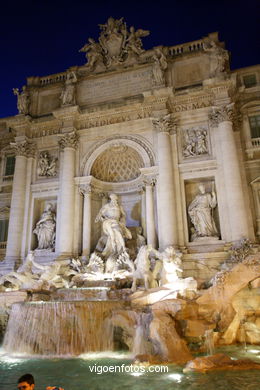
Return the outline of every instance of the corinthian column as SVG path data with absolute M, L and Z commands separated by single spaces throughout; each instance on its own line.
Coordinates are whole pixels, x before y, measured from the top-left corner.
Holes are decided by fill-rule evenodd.
M 58 245 L 56 249 L 61 255 L 71 255 L 73 250 L 74 205 L 75 195 L 74 187 L 75 165 L 75 151 L 77 147 L 78 143 L 78 136 L 75 131 L 66 134 L 60 139 L 59 143 L 60 147 L 63 151 L 63 157 L 61 181 L 59 196 L 60 206 L 60 220 L 59 237 L 57 237 Z
M 84 196 L 83 215 L 83 230 L 82 251 L 82 255 L 88 258 L 90 254 L 91 248 L 91 191 L 92 193 L 91 185 L 81 185 L 80 188 L 80 193 Z
M 154 203 L 154 199 L 153 188 L 155 184 L 155 179 L 146 177 L 144 181 L 145 186 L 146 202 L 146 226 L 147 244 L 150 245 L 155 248 L 157 247 L 156 231 L 155 224 L 155 216 Z
M 223 170 L 225 188 L 226 204 L 225 211 L 228 215 L 230 232 L 227 233 L 226 240 L 235 241 L 240 239 L 243 237 L 249 237 L 249 232 L 247 218 L 247 211 L 244 198 L 243 191 L 238 154 L 233 130 L 234 110 L 234 104 L 230 104 L 217 107 L 213 107 L 210 117 L 211 125 L 216 128 L 216 134 L 220 148 L 220 152 L 217 158 L 220 160 Z
M 174 184 L 173 171 L 172 154 L 170 136 L 170 131 L 176 126 L 170 114 L 167 115 L 153 120 L 153 124 L 158 134 L 158 162 L 159 168 L 158 191 L 158 198 L 159 232 L 159 245 L 161 249 L 163 249 L 170 245 L 177 246 L 178 244 L 176 211 L 174 195 Z
M 27 158 L 35 156 L 35 144 L 34 144 L 26 140 L 10 144 L 14 149 L 16 155 L 15 172 L 14 170 L 13 184 L 10 213 L 7 245 L 5 261 L 12 269 L 16 262 L 19 261 L 21 257 L 21 253 L 23 230 L 26 193 L 27 169 Z

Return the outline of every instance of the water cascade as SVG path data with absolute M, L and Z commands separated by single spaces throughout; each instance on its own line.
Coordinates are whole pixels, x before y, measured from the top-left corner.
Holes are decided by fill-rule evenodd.
M 209 330 L 206 330 L 204 335 L 205 337 L 205 344 L 207 355 L 213 355 L 215 353 L 214 338 L 213 339 L 214 333 L 212 329 L 207 329 Z
M 17 353 L 50 355 L 78 355 L 82 353 L 100 351 L 113 350 L 113 327 L 110 319 L 112 311 L 121 306 L 121 302 L 109 301 L 75 301 L 71 302 L 30 302 L 13 304 L 3 346 L 6 351 L 10 353 L 14 351 Z

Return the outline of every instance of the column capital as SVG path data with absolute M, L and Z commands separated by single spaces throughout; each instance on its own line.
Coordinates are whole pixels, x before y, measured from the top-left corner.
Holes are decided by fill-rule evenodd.
M 148 176 L 144 178 L 143 182 L 145 187 L 148 186 L 155 186 L 156 182 L 156 178 L 153 176 Z
M 36 151 L 36 147 L 35 143 L 32 142 L 27 140 L 23 140 L 21 141 L 11 142 L 10 144 L 13 149 L 16 156 L 33 157 L 35 157 Z
M 84 195 L 89 195 L 93 192 L 93 188 L 92 188 L 91 184 L 81 184 L 79 187 L 79 191 L 81 195 L 86 196 Z
M 210 123 L 213 127 L 217 127 L 221 122 L 228 121 L 233 122 L 235 118 L 235 107 L 234 102 L 230 104 L 218 106 L 214 106 L 209 114 L 209 119 Z
M 78 145 L 79 135 L 74 131 L 67 133 L 62 136 L 58 143 L 59 143 L 60 147 L 62 150 L 69 147 L 70 148 L 76 149 Z
M 171 114 L 168 114 L 157 118 L 153 118 L 152 120 L 154 128 L 158 133 L 164 132 L 165 133 L 174 134 L 175 131 L 176 133 L 177 122 L 176 118 Z

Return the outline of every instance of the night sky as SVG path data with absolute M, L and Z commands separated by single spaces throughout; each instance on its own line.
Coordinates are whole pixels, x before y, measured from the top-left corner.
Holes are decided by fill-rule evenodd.
M 86 43 L 88 37 L 98 38 L 99 29 L 98 24 L 104 24 L 109 16 L 116 18 L 124 17 L 127 25 L 150 30 L 150 36 L 143 39 L 145 49 L 158 45 L 170 46 L 198 39 L 210 32 L 219 31 L 220 39 L 226 42 L 226 48 L 232 52 L 231 68 L 235 69 L 259 63 L 260 43 L 260 30 L 259 26 L 260 0 L 210 0 L 206 1 L 198 0 L 181 1 L 151 0 L 116 1 L 112 0 L 103 1 L 55 0 L 22 0 L 18 1 L 2 0 L 0 11 L 0 46 L 1 52 L 0 71 L 0 118 L 17 114 L 16 99 L 12 93 L 12 88 L 24 85 L 28 76 L 41 76 L 61 72 L 74 65 L 82 65 L 86 62 L 84 54 L 77 51 Z

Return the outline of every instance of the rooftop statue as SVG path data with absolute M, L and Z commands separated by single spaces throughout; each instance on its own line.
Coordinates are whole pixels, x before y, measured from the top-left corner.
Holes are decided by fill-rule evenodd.
M 13 92 L 17 97 L 17 106 L 19 114 L 25 114 L 25 115 L 29 113 L 29 108 L 30 100 L 28 92 L 25 85 L 24 87 L 23 85 L 21 93 L 18 88 L 13 88 Z
M 208 38 L 204 38 L 203 47 L 204 51 L 210 54 L 210 77 L 215 77 L 228 70 L 229 55 L 227 50 L 224 49 L 218 45 L 217 45 L 215 41 L 211 40 Z
M 138 62 L 140 56 L 144 51 L 142 44 L 141 38 L 149 35 L 149 31 L 140 29 L 137 30 L 131 25 L 129 32 L 123 18 L 117 19 L 110 17 L 105 24 L 100 24 L 101 34 L 100 32 L 99 42 L 95 42 L 92 38 L 88 38 L 88 43 L 83 46 L 79 51 L 86 52 L 87 64 L 87 68 L 92 71 L 100 71 L 106 68 L 116 67 L 121 64 L 126 64 L 130 58 L 134 57 L 136 62 Z
M 60 96 L 62 106 L 77 104 L 76 103 L 75 89 L 76 85 L 77 79 L 76 75 L 74 71 L 69 71 L 66 76 L 66 79 L 65 84 Z

